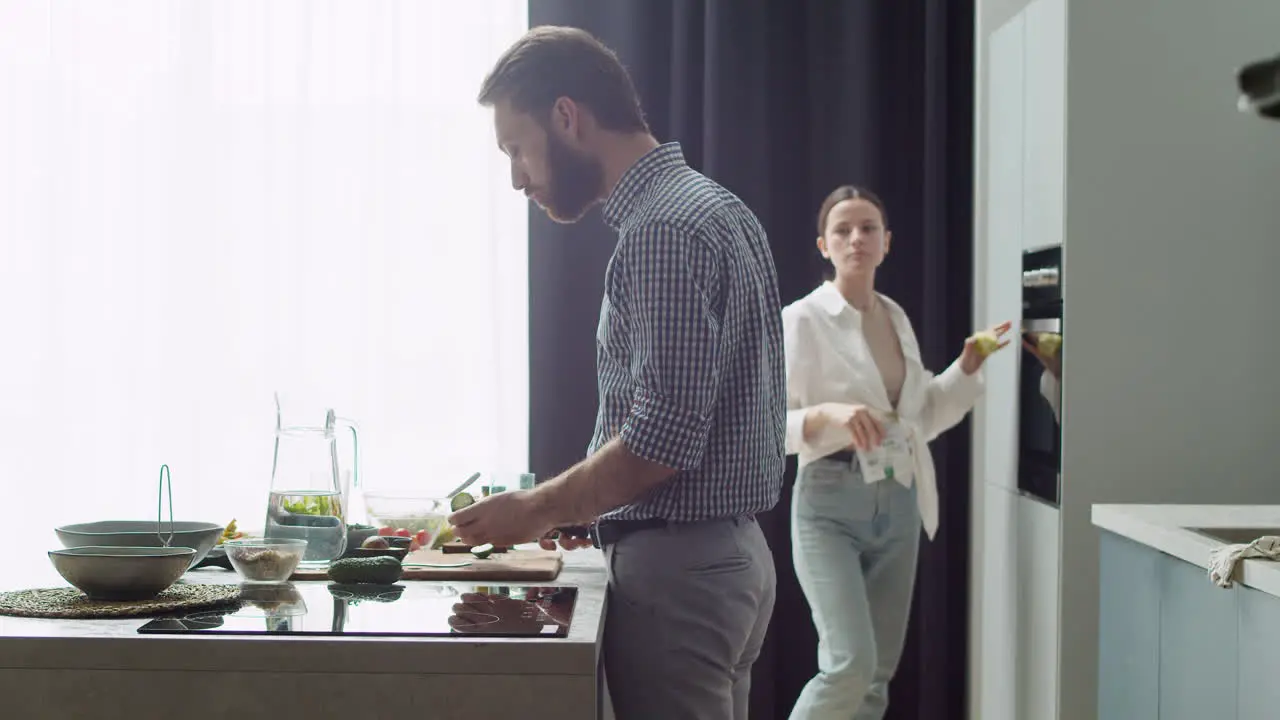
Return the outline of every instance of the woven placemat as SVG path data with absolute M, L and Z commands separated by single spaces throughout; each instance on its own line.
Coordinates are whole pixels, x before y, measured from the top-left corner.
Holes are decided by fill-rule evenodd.
M 191 584 L 177 584 L 148 600 L 136 601 L 93 601 L 75 588 L 32 589 L 0 593 L 0 614 L 25 617 L 83 619 L 158 615 L 178 610 L 235 603 L 239 596 L 239 585 Z

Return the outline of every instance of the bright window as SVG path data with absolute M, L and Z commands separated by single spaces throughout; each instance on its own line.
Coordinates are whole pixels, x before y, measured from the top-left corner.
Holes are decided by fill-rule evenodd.
M 154 519 L 159 465 L 171 466 L 177 518 L 261 527 L 269 483 L 276 389 L 328 406 L 361 425 L 362 480 L 368 488 L 445 490 L 474 470 L 522 471 L 528 463 L 527 210 L 494 143 L 491 113 L 474 103 L 480 82 L 501 51 L 527 28 L 526 1 L 310 0 L 0 0 L 0 431 L 6 531 L 48 533 L 54 525 L 88 519 Z

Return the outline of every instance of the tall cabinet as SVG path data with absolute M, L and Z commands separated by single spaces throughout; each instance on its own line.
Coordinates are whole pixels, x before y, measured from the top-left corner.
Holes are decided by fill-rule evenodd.
M 1022 253 L 1048 247 L 1061 247 L 1063 308 L 1060 502 L 1056 507 L 1018 491 L 1018 373 L 1041 371 L 1020 352 L 1002 352 L 987 362 L 987 394 L 973 415 L 970 718 L 980 720 L 1090 720 L 1098 715 L 1099 537 L 1089 517 L 1093 503 L 1279 503 L 1273 428 L 1280 424 L 1280 385 L 1274 382 L 1280 335 L 1274 332 L 1280 287 L 1272 278 L 1280 259 L 1280 144 L 1271 125 L 1236 111 L 1236 71 L 1256 58 L 1273 56 L 1280 45 L 1280 2 L 1172 0 L 976 0 L 975 327 L 1021 318 Z
M 979 483 L 981 540 L 977 544 L 975 603 L 981 616 L 973 643 L 982 667 L 973 700 L 984 711 L 971 717 L 1031 719 L 1053 717 L 1057 687 L 1060 515 L 1058 508 L 1018 491 L 1017 462 L 1018 414 L 1009 410 L 1018 406 L 1019 373 L 1040 373 L 1039 366 L 1020 367 L 1025 356 L 1017 351 L 997 354 L 987 364 L 987 397 L 975 417 L 975 479 Z M 1064 223 L 1065 0 L 1036 0 L 998 27 L 987 44 L 986 132 L 976 146 L 985 150 L 985 240 L 978 252 L 980 298 L 976 326 L 984 327 L 1009 319 L 1021 325 L 1023 252 L 1063 245 Z

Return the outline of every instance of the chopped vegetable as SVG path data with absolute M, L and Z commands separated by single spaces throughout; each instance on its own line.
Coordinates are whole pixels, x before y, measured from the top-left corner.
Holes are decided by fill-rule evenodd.
M 300 515 L 339 516 L 339 499 L 334 497 L 306 495 L 295 500 L 283 499 L 283 509 L 290 513 Z
M 475 503 L 475 498 L 470 493 L 462 492 L 456 495 L 451 499 L 450 504 L 451 510 L 455 512 L 460 510 Z
M 445 526 L 440 531 L 432 544 L 432 549 L 438 549 L 442 548 L 448 543 L 455 539 L 452 529 L 445 522 Z
M 471 553 L 478 559 L 484 559 L 489 557 L 494 550 L 494 545 L 487 543 L 482 545 L 476 546 L 471 549 Z
M 234 518 L 226 527 L 218 539 L 216 544 L 221 545 L 224 541 L 239 539 L 245 537 L 245 534 L 237 529 L 237 523 Z

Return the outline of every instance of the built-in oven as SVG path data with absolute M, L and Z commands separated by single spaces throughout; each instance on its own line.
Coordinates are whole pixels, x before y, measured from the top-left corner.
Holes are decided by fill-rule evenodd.
M 1060 427 L 1062 338 L 1063 334 L 1062 247 L 1055 246 L 1025 252 L 1023 258 L 1022 295 L 1022 337 L 1037 349 L 1034 353 L 1022 345 L 1019 376 L 1018 419 L 1018 486 L 1021 493 L 1054 506 L 1060 504 L 1061 466 L 1061 431 Z

